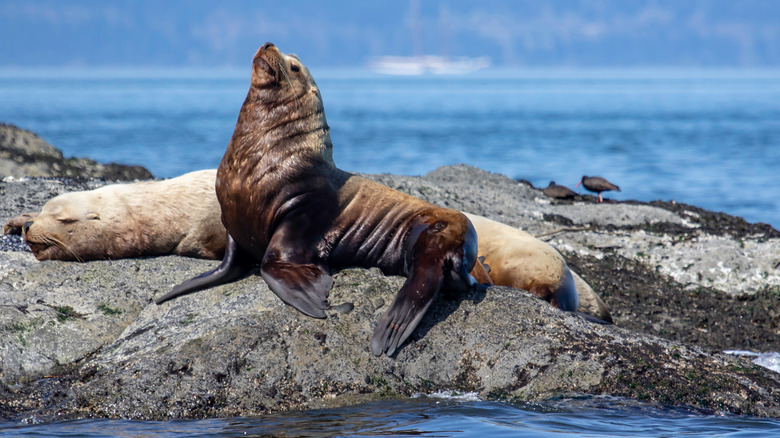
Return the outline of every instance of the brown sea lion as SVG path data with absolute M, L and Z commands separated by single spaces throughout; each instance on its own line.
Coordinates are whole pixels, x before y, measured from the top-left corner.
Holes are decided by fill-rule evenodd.
M 21 225 L 24 239 L 38 260 L 94 260 L 170 254 L 204 258 L 221 258 L 224 253 L 225 230 L 219 219 L 219 206 L 214 195 L 213 183 L 216 171 L 212 169 L 189 173 L 173 179 L 127 184 L 108 185 L 94 190 L 66 193 L 50 199 L 37 216 Z M 9 223 L 9 231 L 16 222 L 12 219 Z
M 156 302 L 161 303 L 178 295 L 238 279 L 259 263 L 261 275 L 271 290 L 285 302 L 307 315 L 324 319 L 328 295 L 333 283 L 330 271 L 348 267 L 379 267 L 384 273 L 406 276 L 406 280 L 390 307 L 378 322 L 370 343 L 371 353 L 392 355 L 416 327 L 441 288 L 463 291 L 491 281 L 477 261 L 477 236 L 466 216 L 457 211 L 441 208 L 337 168 L 332 160 L 332 147 L 320 92 L 308 70 L 296 56 L 283 54 L 269 42 L 256 51 L 248 95 L 240 111 L 234 133 L 218 169 L 216 191 L 228 236 L 225 257 L 217 268 L 178 286 Z M 477 280 L 470 274 L 474 267 Z
M 484 217 L 464 212 L 475 228 L 478 236 L 478 255 L 488 268 L 490 276 L 494 284 L 508 286 L 529 291 L 559 308 L 568 311 L 576 311 L 593 316 L 605 322 L 612 322 L 608 306 L 597 296 L 587 283 L 569 269 L 562 255 L 550 245 L 519 229 Z

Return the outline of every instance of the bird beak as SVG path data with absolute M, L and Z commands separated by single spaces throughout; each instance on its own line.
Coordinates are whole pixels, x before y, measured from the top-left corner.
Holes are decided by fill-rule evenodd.
M 575 187 L 575 188 L 579 187 L 582 183 L 582 181 L 580 181 Z

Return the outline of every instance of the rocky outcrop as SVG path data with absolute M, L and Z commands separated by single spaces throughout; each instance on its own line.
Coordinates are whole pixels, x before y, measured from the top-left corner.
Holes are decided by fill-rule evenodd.
M 68 418 L 88 416 L 152 419 L 247 415 L 285 410 L 344 405 L 381 397 L 393 397 L 444 390 L 473 391 L 486 398 L 536 400 L 575 394 L 608 394 L 673 405 L 688 405 L 719 412 L 780 417 L 780 376 L 745 359 L 719 353 L 728 348 L 779 350 L 776 312 L 780 281 L 776 266 L 780 241 L 774 228 L 678 204 L 592 203 L 590 196 L 573 201 L 552 201 L 533 187 L 471 167 L 453 166 L 436 170 L 424 178 L 374 174 L 371 178 L 429 201 L 515 225 L 547 240 L 564 253 L 570 265 L 611 305 L 616 325 L 594 325 L 575 315 L 563 313 L 526 292 L 502 287 L 482 288 L 464 296 L 440 296 L 396 357 L 374 357 L 367 348 L 374 325 L 391 301 L 404 279 L 384 276 L 375 269 L 349 269 L 336 273 L 330 304 L 352 303 L 351 310 L 332 311 L 324 321 L 307 317 L 278 300 L 258 275 L 156 306 L 153 301 L 177 283 L 215 266 L 217 262 L 172 256 L 83 263 L 36 261 L 30 253 L 11 249 L 0 252 L 0 414 L 9 417 Z M 0 218 L 3 222 L 21 212 L 34 210 L 49 198 L 33 194 L 65 191 L 74 187 L 49 180 L 3 181 L 0 192 Z
M 43 140 L 36 134 L 9 124 L 0 123 L 0 177 L 58 177 L 101 178 L 118 181 L 126 181 L 138 179 L 149 179 L 153 177 L 149 171 L 140 166 L 130 166 L 113 163 L 107 164 L 102 164 L 86 158 L 64 158 L 61 152 Z

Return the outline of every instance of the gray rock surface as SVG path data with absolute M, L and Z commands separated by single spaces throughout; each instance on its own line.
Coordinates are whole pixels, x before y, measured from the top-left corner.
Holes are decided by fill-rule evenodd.
M 149 179 L 153 177 L 149 171 L 140 166 L 129 166 L 112 163 L 108 164 L 102 164 L 86 158 L 64 158 L 61 152 L 43 140 L 36 134 L 9 124 L 0 123 L 0 177 L 68 177 L 91 178 L 104 178 L 112 180 L 122 180 Z
M 384 276 L 375 269 L 347 269 L 336 274 L 331 304 L 352 303 L 352 311 L 331 312 L 324 321 L 306 317 L 278 300 L 257 275 L 156 306 L 153 301 L 175 284 L 214 267 L 217 262 L 172 256 L 82 263 L 36 261 L 30 253 L 7 246 L 0 256 L 0 415 L 12 418 L 75 418 L 88 416 L 147 419 L 229 416 L 343 405 L 379 398 L 447 390 L 475 392 L 485 398 L 535 400 L 577 394 L 607 394 L 666 404 L 688 405 L 720 412 L 780 417 L 780 376 L 745 359 L 719 353 L 726 348 L 778 349 L 777 303 L 780 292 L 776 263 L 779 238 L 775 229 L 687 206 L 628 203 L 592 204 L 592 196 L 570 201 L 553 201 L 528 185 L 468 166 L 449 166 L 421 178 L 374 174 L 368 177 L 437 204 L 476 213 L 522 228 L 549 240 L 612 307 L 616 325 L 597 325 L 553 308 L 526 292 L 500 287 L 477 290 L 465 296 L 440 296 L 410 339 L 394 357 L 374 357 L 367 348 L 375 323 L 391 302 L 404 279 Z M 31 179 L 0 182 L 0 221 L 40 207 L 52 192 L 84 188 Z

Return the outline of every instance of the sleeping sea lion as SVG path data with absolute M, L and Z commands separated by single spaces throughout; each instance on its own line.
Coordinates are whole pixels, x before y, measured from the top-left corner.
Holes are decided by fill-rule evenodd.
M 392 355 L 417 326 L 440 289 L 464 291 L 491 280 L 477 260 L 477 234 L 467 218 L 458 211 L 439 207 L 337 168 L 332 159 L 332 147 L 320 92 L 308 70 L 296 56 L 283 54 L 272 43 L 266 43 L 254 55 L 250 89 L 240 111 L 233 135 L 218 169 L 215 186 L 224 225 L 228 232 L 225 257 L 217 268 L 176 286 L 171 292 L 157 300 L 158 304 L 180 295 L 241 278 L 256 265 L 271 290 L 284 301 L 310 317 L 325 318 L 328 294 L 334 282 L 329 271 L 349 267 L 378 267 L 386 274 L 402 275 L 407 278 L 390 307 L 378 322 L 370 343 L 371 353 Z M 476 280 L 470 273 L 473 267 Z
M 94 190 L 66 193 L 50 199 L 39 214 L 31 213 L 31 219 L 22 224 L 21 229 L 24 239 L 38 260 L 76 260 L 81 261 L 170 254 L 204 258 L 221 258 L 224 253 L 225 230 L 219 219 L 219 206 L 213 192 L 213 182 L 216 173 L 214 169 L 192 172 L 172 179 L 126 184 L 109 185 Z M 20 215 L 21 220 L 10 220 L 8 226 L 9 233 L 26 217 Z
M 485 265 L 494 284 L 526 290 L 563 310 L 578 312 L 593 316 L 604 322 L 612 322 L 609 308 L 595 293 L 590 286 L 575 273 L 570 270 L 561 254 L 550 245 L 524 231 L 484 217 L 464 212 L 476 229 L 478 236 L 478 255 Z

